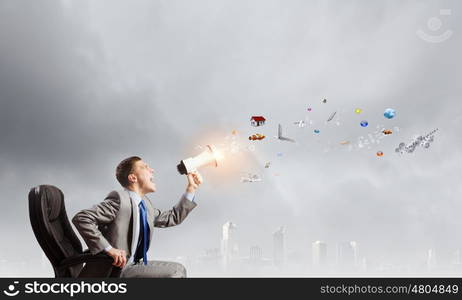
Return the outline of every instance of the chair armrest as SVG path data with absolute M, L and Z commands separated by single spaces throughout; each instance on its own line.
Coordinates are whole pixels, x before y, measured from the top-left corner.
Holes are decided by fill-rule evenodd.
M 99 253 L 94 255 L 88 252 L 83 252 L 85 253 L 80 254 L 67 258 L 63 260 L 58 268 L 61 269 L 71 267 L 75 265 L 76 265 L 89 262 L 106 262 L 111 263 L 113 262 L 113 258 L 108 255 L 104 253 Z

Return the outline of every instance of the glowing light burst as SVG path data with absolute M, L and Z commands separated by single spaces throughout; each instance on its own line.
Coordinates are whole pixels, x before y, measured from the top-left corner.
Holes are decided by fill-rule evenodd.
M 213 152 L 213 155 L 216 161 L 218 162 L 222 162 L 224 159 L 225 158 L 224 155 L 219 149 L 215 148 Z

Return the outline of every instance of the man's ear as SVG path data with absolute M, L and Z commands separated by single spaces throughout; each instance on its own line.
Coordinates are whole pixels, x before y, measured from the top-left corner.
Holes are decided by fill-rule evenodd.
M 137 182 L 137 178 L 136 175 L 132 174 L 129 174 L 128 177 L 129 183 L 135 183 Z

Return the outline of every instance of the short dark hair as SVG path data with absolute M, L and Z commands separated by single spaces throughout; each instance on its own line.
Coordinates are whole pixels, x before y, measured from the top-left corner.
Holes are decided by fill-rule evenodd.
M 120 162 L 116 168 L 116 177 L 118 181 L 123 187 L 127 187 L 129 185 L 128 176 L 133 171 L 133 167 L 136 162 L 142 160 L 140 157 L 136 156 L 132 156 L 130 157 L 125 159 Z

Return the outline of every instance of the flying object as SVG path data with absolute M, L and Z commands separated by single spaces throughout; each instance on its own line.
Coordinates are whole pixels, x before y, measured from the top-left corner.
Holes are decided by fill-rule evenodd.
M 259 182 L 263 180 L 256 174 L 247 173 L 248 175 L 244 177 L 241 177 L 241 182 L 245 183 L 248 182 Z
M 300 120 L 293 123 L 293 124 L 299 126 L 297 127 L 303 128 L 308 125 L 310 125 L 314 122 L 312 121 L 310 121 L 308 117 L 306 117 L 302 120 Z
M 386 135 L 392 134 L 392 130 L 386 129 L 385 129 L 381 132 Z
M 282 141 L 294 142 L 295 144 L 295 140 L 290 138 L 284 137 L 282 135 L 282 128 L 281 124 L 278 124 L 278 134 L 277 138 Z
M 399 144 L 395 151 L 397 153 L 403 154 L 404 152 L 411 153 L 415 151 L 416 147 L 420 146 L 426 149 L 430 147 L 431 143 L 435 142 L 434 141 L 434 134 L 438 131 L 438 127 L 436 129 L 427 134 L 423 136 L 422 135 L 415 137 L 411 143 L 407 145 L 403 142 Z
M 257 140 L 261 140 L 265 138 L 265 136 L 257 133 L 258 134 L 256 134 L 249 136 L 249 140 L 253 140 L 253 141 Z
M 326 122 L 328 122 L 332 120 L 336 114 L 336 111 L 332 113 L 329 117 Z
M 306 126 L 306 122 L 303 120 L 299 120 L 301 121 L 294 122 L 294 124 L 301 128 L 305 127 Z

